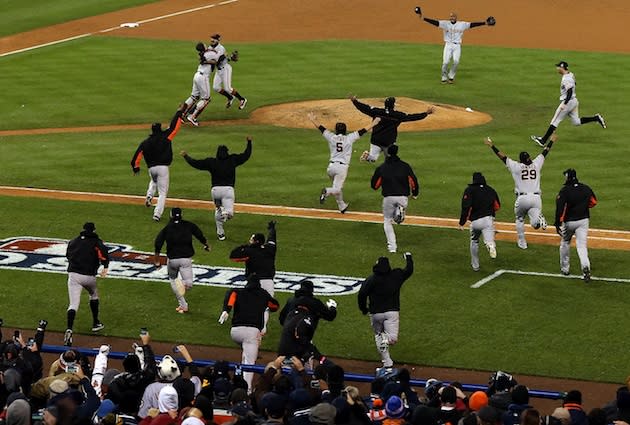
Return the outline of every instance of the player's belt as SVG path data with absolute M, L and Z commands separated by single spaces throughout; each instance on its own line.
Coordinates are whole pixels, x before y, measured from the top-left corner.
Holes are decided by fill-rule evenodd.
M 197 71 L 199 74 L 204 75 L 204 73 L 200 71 Z
M 531 195 L 529 194 L 538 195 L 542 194 L 539 192 L 517 192 L 516 194 L 517 196 L 526 195 Z
M 344 163 L 339 161 L 330 161 L 330 163 L 335 163 L 343 165 L 348 165 Z

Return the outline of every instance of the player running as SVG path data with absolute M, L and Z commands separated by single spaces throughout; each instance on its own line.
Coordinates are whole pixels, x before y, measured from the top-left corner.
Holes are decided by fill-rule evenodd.
M 494 145 L 492 140 L 488 136 L 483 142 L 491 148 L 498 158 L 502 160 L 511 174 L 514 181 L 516 198 L 514 206 L 514 210 L 516 218 L 517 244 L 520 249 L 527 249 L 527 243 L 525 237 L 525 215 L 529 216 L 530 223 L 533 228 L 545 230 L 547 227 L 547 223 L 542 211 L 542 204 L 540 184 L 541 178 L 541 172 L 545 159 L 557 137 L 555 132 L 541 153 L 532 160 L 528 152 L 521 152 L 519 155 L 519 162 L 514 161 L 502 152 Z
M 380 122 L 380 118 L 375 118 L 368 127 L 346 134 L 347 130 L 346 124 L 342 122 L 335 123 L 335 133 L 330 131 L 316 121 L 315 113 L 309 112 L 308 117 L 315 127 L 319 129 L 325 139 L 329 142 L 330 158 L 327 173 L 332 181 L 332 187 L 326 187 L 321 190 L 320 199 L 320 204 L 324 203 L 327 197 L 331 195 L 335 197 L 339 211 L 343 214 L 347 211 L 349 204 L 344 201 L 342 191 L 348 172 L 349 164 L 351 160 L 353 144 L 364 134 L 370 130 Z

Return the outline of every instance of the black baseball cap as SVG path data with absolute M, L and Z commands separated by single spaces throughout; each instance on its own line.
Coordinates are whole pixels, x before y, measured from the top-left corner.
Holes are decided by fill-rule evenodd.
M 560 67 L 566 70 L 569 66 L 567 62 L 565 61 L 561 61 L 554 66 L 559 67 Z

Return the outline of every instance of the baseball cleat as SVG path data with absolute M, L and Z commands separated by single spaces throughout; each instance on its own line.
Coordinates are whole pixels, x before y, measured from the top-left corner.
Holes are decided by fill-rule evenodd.
M 522 249 L 524 250 L 528 248 L 528 246 L 525 240 L 518 240 L 517 243 L 518 248 Z
M 533 135 L 531 136 L 530 137 L 532 141 L 533 141 L 541 147 L 544 147 L 545 145 L 543 138 L 538 136 Z
M 561 274 L 565 276 L 569 276 L 570 273 L 569 270 L 561 270 Z
M 145 199 L 145 206 L 147 207 L 151 207 L 152 205 L 152 196 L 147 196 Z
M 585 283 L 589 283 L 591 279 L 591 272 L 589 267 L 587 266 L 582 269 L 583 275 L 583 279 Z
M 73 341 L 72 334 L 73 336 L 73 332 L 71 329 L 67 329 L 64 334 L 64 346 L 70 347 L 71 346 L 72 346 Z
M 197 127 L 199 126 L 199 124 L 195 117 L 191 116 L 193 115 L 188 115 L 186 118 L 191 124 Z
M 604 119 L 602 115 L 598 113 L 594 116 L 598 119 L 597 120 L 602 127 L 602 128 L 606 129 L 607 127 Z
M 479 272 L 480 268 L 479 267 L 475 267 L 471 266 L 473 271 L 475 272 Z
M 450 78 L 448 81 L 448 84 L 454 84 L 454 79 Z
M 444 80 L 441 80 L 441 84 L 447 84 L 447 80 L 446 79 L 442 79 Z
M 495 259 L 497 256 L 496 246 L 493 244 L 488 244 L 487 247 L 489 254 L 490 258 Z
M 160 217 L 156 215 L 155 215 L 151 218 L 155 221 L 158 222 L 160 221 Z
M 360 161 L 367 161 L 369 156 L 369 152 L 367 151 L 363 151 L 360 157 Z
M 229 109 L 232 105 L 234 101 L 234 97 L 230 98 L 226 103 L 226 109 Z
M 48 322 L 47 320 L 43 319 L 39 321 L 37 331 L 43 331 L 46 329 Z
M 326 188 L 322 188 L 319 199 L 319 203 L 322 204 L 324 204 L 327 196 L 327 193 Z
M 240 110 L 244 109 L 247 104 L 248 101 L 247 98 L 243 98 L 240 102 L 239 106 L 239 110 Z
M 548 224 L 544 216 L 541 214 L 539 218 L 539 220 L 540 228 L 545 231 L 548 225 Z
M 347 211 L 349 207 L 349 204 L 345 204 L 347 205 L 341 210 L 340 211 L 341 214 L 345 214 Z
M 223 241 L 226 240 L 226 235 L 222 233 L 221 234 L 217 234 L 217 238 L 219 241 Z
M 404 208 L 400 205 L 396 208 L 396 211 L 393 219 L 395 223 L 400 224 L 404 221 L 405 217 L 405 212 Z
M 92 328 L 91 327 L 92 332 L 97 332 L 103 329 L 104 329 L 105 325 L 100 322 L 94 324 Z
M 188 309 L 186 308 L 184 308 L 180 306 L 179 305 L 176 309 L 176 312 L 180 314 L 184 314 L 188 312 Z

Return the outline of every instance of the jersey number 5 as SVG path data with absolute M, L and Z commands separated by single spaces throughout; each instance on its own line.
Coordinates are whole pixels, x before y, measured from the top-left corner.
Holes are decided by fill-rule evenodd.
M 342 142 L 337 142 L 336 145 L 336 151 L 338 152 L 342 152 L 343 150 L 343 146 Z
M 523 169 L 521 172 L 521 180 L 534 180 L 537 178 L 537 174 L 536 169 Z

